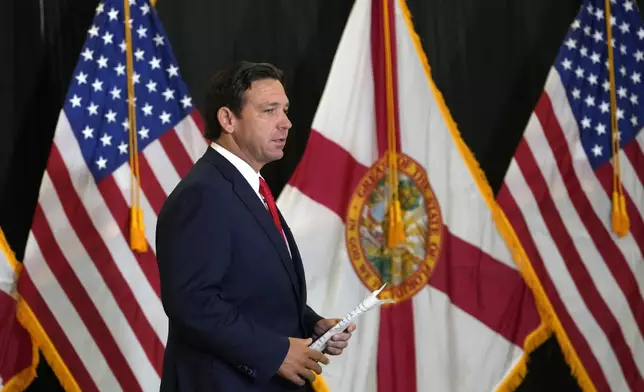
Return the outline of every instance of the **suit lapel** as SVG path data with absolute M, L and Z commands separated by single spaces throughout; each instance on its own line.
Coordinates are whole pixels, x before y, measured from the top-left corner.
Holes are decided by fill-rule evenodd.
M 296 243 L 293 235 L 291 231 L 278 208 L 278 211 L 284 232 L 289 243 L 289 247 L 291 252 L 292 258 L 292 262 L 298 279 L 299 287 L 300 298 L 306 303 L 306 286 L 304 270 L 302 260 Z
M 235 192 L 240 199 L 252 213 L 254 217 L 272 241 L 278 252 L 282 263 L 287 272 L 299 302 L 301 298 L 298 281 L 298 274 L 297 274 L 282 235 L 279 232 L 268 211 L 255 192 L 242 175 L 230 162 L 213 149 L 209 147 L 205 155 L 206 159 L 216 165 L 221 171 L 224 176 L 233 184 L 233 188 Z

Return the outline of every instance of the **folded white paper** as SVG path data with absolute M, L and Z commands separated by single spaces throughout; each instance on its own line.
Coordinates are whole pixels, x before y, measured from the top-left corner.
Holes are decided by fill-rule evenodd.
M 383 290 L 387 283 L 385 283 L 381 288 L 373 292 L 365 299 L 353 310 L 339 322 L 314 342 L 311 344 L 310 348 L 318 351 L 322 351 L 326 348 L 328 340 L 329 340 L 337 333 L 343 332 L 349 325 L 351 321 L 361 314 L 385 303 L 395 303 L 395 301 L 391 299 L 382 300 L 376 297 Z

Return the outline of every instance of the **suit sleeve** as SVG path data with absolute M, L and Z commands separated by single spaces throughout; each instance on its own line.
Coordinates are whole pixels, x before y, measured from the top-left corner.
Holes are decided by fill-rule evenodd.
M 290 347 L 288 337 L 282 336 L 253 323 L 228 302 L 221 290 L 222 282 L 232 261 L 232 247 L 230 225 L 232 217 L 228 217 L 225 205 L 218 193 L 204 188 L 193 187 L 184 189 L 169 207 L 159 217 L 157 228 L 157 256 L 160 273 L 162 303 L 171 322 L 173 331 L 183 342 L 220 358 L 260 381 L 267 381 L 278 371 Z
M 324 317 L 319 316 L 313 309 L 306 305 L 303 314 L 303 322 L 306 329 L 306 337 L 310 337 L 313 335 L 315 324 L 320 320 Z

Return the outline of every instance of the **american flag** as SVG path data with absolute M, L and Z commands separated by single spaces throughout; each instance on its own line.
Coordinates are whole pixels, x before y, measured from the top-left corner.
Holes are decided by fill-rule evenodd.
M 537 300 L 550 316 L 549 325 L 556 333 L 565 356 L 580 384 L 585 390 L 614 391 L 644 391 L 644 219 L 644 154 L 644 51 L 644 27 L 635 3 L 631 0 L 610 0 L 610 15 L 606 12 L 604 0 L 586 0 L 570 26 L 505 178 L 498 200 L 521 242 L 528 260 L 523 272 L 535 290 Z M 614 178 L 623 188 L 630 225 L 627 235 L 619 236 L 613 230 L 612 218 Z M 616 103 L 614 111 L 617 121 L 621 150 L 617 157 L 613 155 L 611 117 L 611 91 L 615 93 Z M 613 51 L 614 88 L 609 73 L 610 61 L 608 47 L 609 41 Z M 612 38 L 607 35 L 606 20 L 610 23 Z
M 123 0 L 106 0 L 99 4 L 79 57 L 59 119 L 42 183 L 23 262 L 25 268 L 18 287 L 29 308 L 28 327 L 62 384 L 69 390 L 98 391 L 158 391 L 168 325 L 161 301 L 155 253 L 155 229 L 157 216 L 166 197 L 208 146 L 200 131 L 202 123 L 180 74 L 178 65 L 158 16 L 148 0 L 129 0 L 132 62 L 141 205 L 148 249 L 144 252 L 133 251 L 130 242 L 130 211 L 133 187 L 138 187 L 129 164 L 131 149 L 128 110 L 128 77 L 125 9 Z

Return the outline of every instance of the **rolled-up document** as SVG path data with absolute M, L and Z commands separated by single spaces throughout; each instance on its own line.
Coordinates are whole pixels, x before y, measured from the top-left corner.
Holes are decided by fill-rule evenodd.
M 391 299 L 382 300 L 376 297 L 383 290 L 387 283 L 385 283 L 381 288 L 371 293 L 371 295 L 366 298 L 353 310 L 339 322 L 309 346 L 311 348 L 318 351 L 322 351 L 326 348 L 328 340 L 332 339 L 332 336 L 345 330 L 349 326 L 350 322 L 361 314 L 376 307 L 386 303 L 395 303 L 395 301 Z

